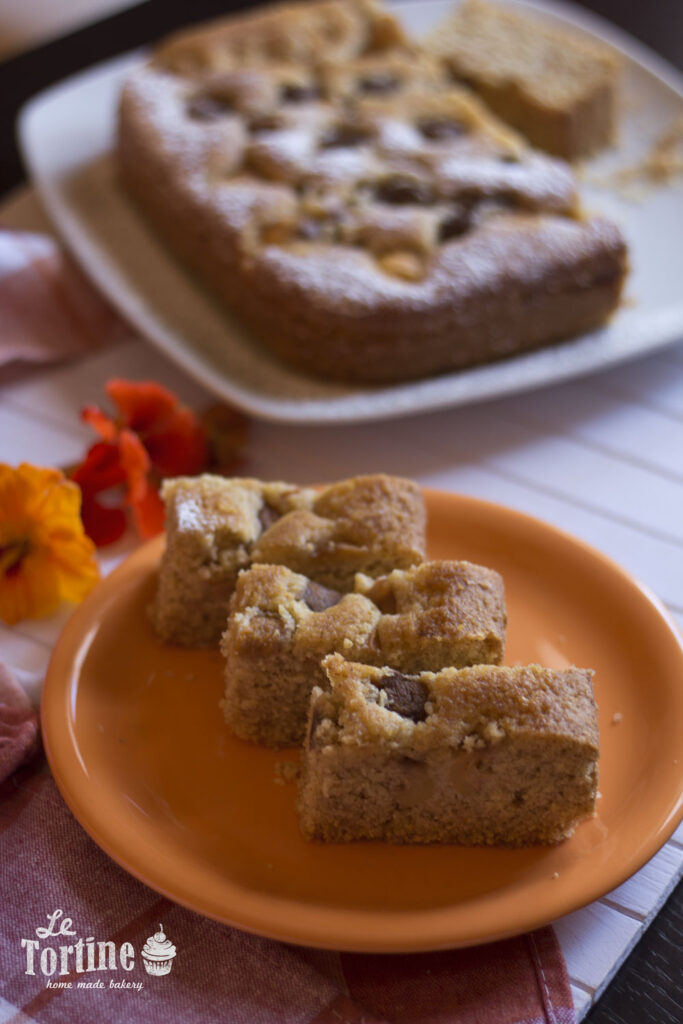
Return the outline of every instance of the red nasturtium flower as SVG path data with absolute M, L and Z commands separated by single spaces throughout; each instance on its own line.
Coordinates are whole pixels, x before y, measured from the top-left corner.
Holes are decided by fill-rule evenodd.
M 92 426 L 101 439 L 90 448 L 84 461 L 72 471 L 71 478 L 80 486 L 82 493 L 82 517 L 86 532 L 99 546 L 114 542 L 124 533 L 126 525 L 126 509 L 130 509 L 137 532 L 144 538 L 153 536 L 163 528 L 164 509 L 157 489 L 163 477 L 199 473 L 207 466 L 209 452 L 206 432 L 193 412 L 180 404 L 175 395 L 156 383 L 111 379 L 106 386 L 106 391 L 116 408 L 115 416 L 111 417 L 95 406 L 87 406 L 81 414 L 84 421 Z

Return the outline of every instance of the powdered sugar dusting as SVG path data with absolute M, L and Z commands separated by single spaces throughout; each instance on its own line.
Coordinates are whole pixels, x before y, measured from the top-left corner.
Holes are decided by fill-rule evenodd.
M 531 208 L 565 212 L 575 203 L 572 174 L 561 162 L 528 152 L 521 160 L 507 159 L 493 146 L 490 124 L 471 127 L 463 135 L 425 140 L 419 131 L 420 93 L 411 92 L 406 117 L 402 117 L 402 101 L 394 97 L 359 103 L 367 137 L 344 139 L 344 125 L 353 116 L 346 97 L 341 107 L 333 97 L 326 102 L 304 103 L 298 118 L 287 105 L 272 112 L 274 120 L 284 115 L 285 126 L 269 129 L 266 115 L 250 139 L 250 78 L 242 78 L 239 99 L 246 111 L 231 110 L 214 122 L 195 122 L 187 113 L 188 96 L 201 94 L 201 84 L 150 66 L 139 70 L 127 85 L 125 106 L 141 124 L 150 147 L 164 160 L 180 194 L 186 189 L 202 205 L 214 209 L 225 231 L 242 247 L 241 235 L 250 234 L 249 255 L 254 258 L 252 221 L 291 224 L 294 238 L 296 223 L 311 212 L 307 206 L 300 207 L 301 188 L 337 190 L 341 185 L 343 201 L 351 204 L 344 231 L 324 230 L 325 242 L 335 241 L 383 254 L 392 248 L 425 252 L 435 247 L 439 235 L 438 218 L 447 219 L 449 211 L 442 203 L 457 201 L 461 195 L 511 199 Z M 371 295 L 421 304 L 443 286 L 437 281 L 409 282 L 386 273 L 387 262 L 379 265 L 371 254 L 345 251 L 330 253 L 314 243 L 275 255 L 271 239 L 260 257 L 287 279 L 294 275 L 302 289 L 337 292 L 340 287 L 367 307 Z M 417 177 L 432 192 L 433 213 L 414 211 L 412 232 L 406 230 L 406 208 L 373 200 L 374 183 L 389 179 L 392 173 Z M 426 277 L 439 274 L 440 258 L 437 250 L 423 268 Z M 261 67 L 255 80 L 259 98 L 266 94 L 259 79 L 268 72 Z M 424 110 L 433 111 L 434 91 L 424 94 Z M 331 130 L 341 132 L 340 142 L 324 143 Z M 339 273 L 327 270 L 331 260 L 339 265 Z M 463 101 L 456 97 L 451 105 L 459 110 Z M 442 99 L 453 92 L 446 84 Z M 425 202 L 424 188 L 417 203 Z M 352 221 L 361 229 L 348 228 Z
M 437 309 L 449 309 L 453 312 L 468 298 L 495 292 L 503 280 L 529 284 L 543 279 L 550 269 L 566 268 L 566 274 L 575 262 L 599 252 L 603 243 L 598 223 L 589 227 L 559 218 L 548 218 L 540 221 L 532 217 L 523 219 L 501 217 L 498 223 L 452 243 L 441 246 L 430 262 L 429 272 L 423 280 L 411 284 L 383 273 L 374 259 L 362 250 L 341 246 L 316 246 L 314 259 L 305 253 L 269 245 L 262 254 L 263 267 L 294 294 L 307 297 L 317 308 L 346 317 L 363 317 L 384 312 L 427 313 Z M 463 305 L 462 316 L 467 315 Z

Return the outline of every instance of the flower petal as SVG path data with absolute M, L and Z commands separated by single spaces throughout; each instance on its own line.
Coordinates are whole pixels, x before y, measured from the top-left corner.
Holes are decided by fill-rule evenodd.
M 165 420 L 175 412 L 179 404 L 176 396 L 158 383 L 150 381 L 138 382 L 117 378 L 107 381 L 106 392 L 116 406 L 119 413 L 121 424 L 137 432 L 146 432 Z
M 99 436 L 105 441 L 111 443 L 115 442 L 117 433 L 117 427 L 116 423 L 96 406 L 87 406 L 81 410 L 81 419 L 92 427 Z
M 183 407 L 175 412 L 163 429 L 148 434 L 145 443 L 153 464 L 161 476 L 194 475 L 206 468 L 209 453 L 206 433 L 202 425 L 192 411 Z
M 12 624 L 23 618 L 43 616 L 54 610 L 62 599 L 80 600 L 98 579 L 99 574 L 92 542 L 85 535 L 80 515 L 81 493 L 77 485 L 69 481 L 59 471 L 22 464 L 16 470 L 0 465 L 0 521 L 3 527 L 0 538 L 0 547 L 10 542 L 19 556 L 6 561 L 6 570 L 0 573 L 0 618 Z
M 58 606 L 61 601 L 58 571 L 46 552 L 38 552 L 23 559 L 20 571 L 0 577 L 0 618 L 10 626 L 26 618 L 40 618 L 52 613 Z
M 134 522 L 139 535 L 145 539 L 155 536 L 163 530 L 165 513 L 164 505 L 158 493 L 154 487 L 148 486 L 146 490 L 131 506 Z
M 70 474 L 71 479 L 80 486 L 82 493 L 97 494 L 116 486 L 122 484 L 126 481 L 126 473 L 121 463 L 118 443 L 114 444 L 98 442 L 89 449 L 83 462 L 72 470 Z
M 83 599 L 99 579 L 99 570 L 95 556 L 93 541 L 83 533 L 52 549 L 52 560 L 58 571 L 59 596 L 62 600 L 77 603 Z
M 126 498 L 127 502 L 132 505 L 144 498 L 148 488 L 148 474 L 151 468 L 151 462 L 145 447 L 135 433 L 127 429 L 121 429 L 119 437 L 119 448 L 121 464 L 126 474 L 127 489 Z
M 92 497 L 84 495 L 81 512 L 82 519 L 85 531 L 97 547 L 103 547 L 119 540 L 126 530 L 126 515 L 123 508 L 105 506 Z
M 191 410 L 181 405 L 175 395 L 155 382 L 135 382 L 119 379 L 111 379 L 107 385 L 107 393 L 118 408 L 122 424 L 139 435 L 155 467 L 161 476 L 198 473 L 206 466 L 208 459 L 208 448 L 205 430 L 199 420 Z

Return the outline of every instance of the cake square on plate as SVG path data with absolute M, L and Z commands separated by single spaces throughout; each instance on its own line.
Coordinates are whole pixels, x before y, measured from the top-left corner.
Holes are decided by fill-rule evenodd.
M 305 735 L 310 695 L 314 686 L 327 686 L 321 660 L 337 650 L 351 660 L 409 671 L 485 662 L 500 663 L 504 653 L 506 617 L 502 578 L 495 571 L 466 562 L 434 562 L 406 570 L 396 570 L 376 581 L 358 574 L 354 593 L 341 594 L 281 565 L 256 565 L 239 576 L 231 603 L 227 628 L 221 646 L 226 659 L 224 713 L 229 726 L 239 737 L 270 745 L 301 743 Z
M 581 818 L 594 814 L 597 791 L 599 740 L 591 671 L 582 669 L 551 670 L 534 665 L 517 667 L 483 666 L 407 675 L 391 669 L 348 662 L 340 655 L 329 655 L 324 662 L 330 690 L 314 690 L 299 798 L 299 819 L 305 838 L 338 842 L 372 838 L 397 843 L 443 842 L 470 845 L 524 845 L 557 842 L 570 835 Z

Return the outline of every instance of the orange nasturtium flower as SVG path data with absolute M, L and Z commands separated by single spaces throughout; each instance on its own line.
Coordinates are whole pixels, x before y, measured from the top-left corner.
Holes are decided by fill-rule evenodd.
M 88 406 L 82 412 L 82 419 L 91 426 L 101 439 L 89 449 L 84 461 L 70 473 L 72 479 L 80 486 L 83 497 L 82 516 L 86 531 L 98 546 L 112 543 L 123 534 L 126 524 L 126 511 L 130 512 L 139 535 L 144 538 L 153 536 L 163 528 L 164 508 L 158 492 L 160 481 L 165 477 L 197 474 L 207 467 L 209 452 L 206 431 L 194 413 L 179 402 L 176 396 L 155 382 L 136 382 L 116 378 L 107 382 L 106 391 L 116 409 L 115 416 L 110 416 L 95 406 Z
M 0 619 L 11 625 L 24 618 L 40 617 L 51 613 L 63 601 L 80 602 L 99 579 L 99 573 L 92 542 L 85 534 L 80 516 L 81 496 L 79 489 L 58 470 L 36 467 L 25 463 L 16 468 L 0 463 Z

